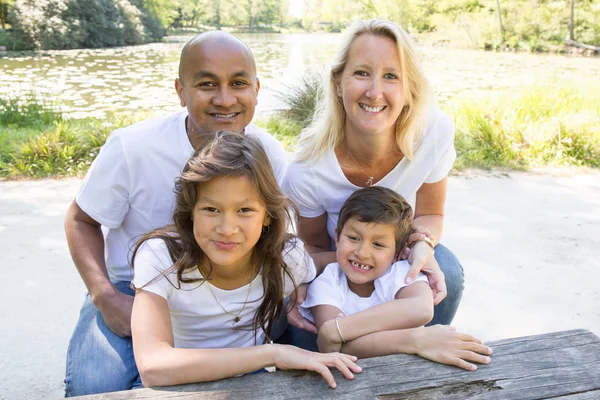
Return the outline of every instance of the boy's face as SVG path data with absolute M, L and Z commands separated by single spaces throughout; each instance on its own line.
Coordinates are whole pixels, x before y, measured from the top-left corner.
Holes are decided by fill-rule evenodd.
M 373 289 L 373 281 L 382 276 L 395 260 L 395 253 L 396 245 L 395 240 L 396 228 L 393 224 L 377 223 L 365 223 L 351 217 L 344 225 L 341 233 L 336 243 L 337 247 L 336 256 L 338 263 L 348 279 L 348 283 L 351 290 L 359 295 L 370 294 Z

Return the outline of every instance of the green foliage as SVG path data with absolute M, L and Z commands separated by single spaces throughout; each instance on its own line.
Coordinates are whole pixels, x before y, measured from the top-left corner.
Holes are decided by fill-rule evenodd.
M 43 49 L 93 48 L 139 44 L 161 39 L 165 32 L 159 17 L 146 9 L 143 0 L 16 0 L 9 16 L 9 20 L 15 31 L 30 48 Z
M 0 177 L 9 178 L 30 177 L 34 178 L 83 175 L 112 131 L 118 128 L 129 125 L 144 116 L 122 117 L 113 116 L 105 120 L 100 120 L 91 118 L 79 120 L 65 119 L 60 112 L 31 96 L 20 99 L 12 98 L 0 100 Z
M 303 129 L 311 122 L 316 106 L 318 100 L 321 95 L 321 79 L 320 75 L 312 71 L 308 71 L 304 75 L 301 82 L 297 85 L 293 86 L 288 86 L 286 91 L 278 93 L 277 97 L 285 104 L 286 108 L 281 113 L 284 117 L 296 123 Z

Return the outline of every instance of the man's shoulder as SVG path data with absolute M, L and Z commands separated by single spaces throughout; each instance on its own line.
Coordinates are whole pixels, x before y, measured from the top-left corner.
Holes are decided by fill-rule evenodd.
M 155 142 L 155 140 L 147 140 L 151 138 L 155 139 L 160 137 L 171 138 L 178 132 L 183 115 L 182 111 L 174 114 L 146 119 L 116 130 L 110 134 L 113 138 L 119 138 L 122 142 L 127 143 L 131 142 L 140 145 L 146 143 L 150 144 Z
M 285 152 L 283 146 L 276 137 L 271 134 L 265 130 L 253 124 L 249 124 L 245 130 L 246 134 L 253 136 L 260 140 L 260 141 L 267 151 L 275 149 L 279 151 Z

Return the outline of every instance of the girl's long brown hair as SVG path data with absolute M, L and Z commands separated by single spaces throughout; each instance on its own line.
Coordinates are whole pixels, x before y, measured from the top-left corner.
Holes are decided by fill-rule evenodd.
M 164 241 L 174 265 L 143 286 L 145 286 L 165 277 L 176 270 L 178 282 L 176 288 L 180 289 L 180 283 L 206 282 L 202 279 L 184 278 L 183 273 L 197 269 L 206 257 L 194 238 L 192 212 L 196 203 L 197 194 L 196 189 L 198 184 L 219 177 L 246 176 L 256 189 L 261 199 L 265 202 L 267 213 L 272 220 L 268 229 L 264 230 L 254 248 L 253 255 L 253 264 L 262 268 L 262 280 L 264 291 L 261 304 L 254 318 L 252 328 L 256 330 L 261 329 L 267 334 L 265 340 L 269 340 L 272 324 L 282 315 L 283 307 L 285 274 L 290 278 L 296 292 L 294 279 L 283 259 L 284 246 L 291 240 L 286 230 L 291 219 L 288 209 L 296 207 L 281 192 L 264 149 L 258 140 L 246 135 L 221 131 L 206 140 L 203 145 L 190 159 L 175 184 L 176 201 L 172 224 L 152 231 L 141 238 L 134 247 L 131 264 L 135 267 L 135 257 L 141 246 L 149 239 L 157 238 Z M 211 270 L 205 279 L 210 278 Z

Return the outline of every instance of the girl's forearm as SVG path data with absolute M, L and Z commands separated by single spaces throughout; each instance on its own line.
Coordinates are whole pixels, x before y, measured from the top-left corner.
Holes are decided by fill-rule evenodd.
M 404 329 L 400 330 L 396 330 L 382 331 L 369 334 L 347 342 L 342 347 L 340 352 L 357 356 L 359 358 L 367 358 L 395 354 L 415 354 L 414 335 L 415 329 Z
M 139 357 L 136 353 L 136 359 L 138 367 L 144 386 L 148 387 L 173 385 L 217 380 L 255 371 L 270 366 L 274 365 L 278 345 L 271 344 L 241 348 L 205 349 L 186 349 L 174 348 L 166 344 L 154 350 L 146 356 Z

